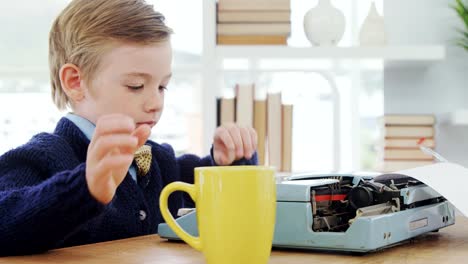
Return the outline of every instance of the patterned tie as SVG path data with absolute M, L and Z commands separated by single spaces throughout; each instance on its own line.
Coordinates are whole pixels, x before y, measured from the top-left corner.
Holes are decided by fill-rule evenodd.
M 151 146 L 147 145 L 142 145 L 135 153 L 135 162 L 138 169 L 138 173 L 137 171 L 138 176 L 145 176 L 148 172 L 150 168 L 152 159 Z

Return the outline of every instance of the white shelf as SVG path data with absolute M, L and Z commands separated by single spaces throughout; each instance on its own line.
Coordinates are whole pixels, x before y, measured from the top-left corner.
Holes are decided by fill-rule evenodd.
M 388 66 L 393 67 L 409 65 L 409 66 L 418 65 L 425 65 L 445 59 L 445 47 L 440 45 L 424 46 L 397 46 L 375 47 L 300 47 L 278 46 L 265 46 L 261 45 L 257 46 L 238 46 L 220 45 L 216 47 L 216 55 L 217 59 L 236 58 L 263 59 L 319 59 L 342 60 L 350 59 L 351 60 L 360 60 L 375 59 L 384 61 Z
M 350 72 L 352 89 L 360 89 L 360 73 L 369 70 L 383 71 L 387 69 L 397 70 L 415 67 L 427 67 L 433 64 L 445 60 L 446 52 L 444 45 L 393 46 L 379 47 L 318 47 L 306 46 L 302 47 L 250 45 L 216 45 L 216 0 L 204 0 L 203 5 L 203 62 L 202 66 L 203 76 L 202 80 L 203 94 L 203 128 L 205 152 L 208 152 L 215 127 L 215 102 L 214 97 L 219 94 L 219 87 L 224 87 L 223 74 L 229 71 L 245 71 L 251 80 L 255 80 L 260 74 L 270 71 L 311 71 L 336 74 L 344 70 Z M 358 103 L 351 110 L 351 132 L 346 132 L 352 136 L 351 148 L 352 158 L 351 162 L 353 168 L 358 169 L 360 140 L 359 134 L 360 128 Z M 350 21 L 353 35 L 357 35 L 358 21 L 358 8 L 353 8 Z M 242 67 L 232 66 L 240 63 L 224 64 L 223 59 L 232 59 L 248 60 Z M 261 62 L 262 59 L 284 59 L 286 63 L 282 66 L 275 63 L 270 64 Z M 335 156 L 334 164 L 339 164 L 339 156 L 344 153 L 337 151 L 337 159 Z M 353 102 L 359 101 L 359 93 L 353 93 Z M 296 63 L 292 63 L 288 60 L 300 60 L 307 59 Z M 352 5 L 356 4 L 358 0 L 353 0 Z M 309 63 L 310 58 L 315 61 Z M 353 62 L 363 62 L 358 64 Z

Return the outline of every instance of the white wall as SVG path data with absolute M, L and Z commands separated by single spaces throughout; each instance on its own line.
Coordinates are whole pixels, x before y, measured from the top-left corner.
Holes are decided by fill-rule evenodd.
M 456 0 L 390 0 L 384 2 L 385 16 L 389 45 L 425 45 L 438 44 L 445 45 L 447 50 L 447 56 L 444 61 L 435 63 L 427 68 L 395 69 L 386 69 L 384 73 L 384 113 L 434 113 L 439 120 L 443 119 L 446 113 L 463 108 L 468 109 L 468 52 L 454 45 L 454 41 L 458 36 L 455 28 L 462 28 L 462 23 L 453 10 L 448 6 Z M 436 151 L 450 160 L 468 167 L 468 126 L 455 126 L 448 124 L 438 123 L 436 129 Z

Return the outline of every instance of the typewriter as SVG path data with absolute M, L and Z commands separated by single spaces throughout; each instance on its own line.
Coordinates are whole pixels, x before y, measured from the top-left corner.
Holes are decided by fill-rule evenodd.
M 362 253 L 375 251 L 401 243 L 419 235 L 430 232 L 435 232 L 442 228 L 455 223 L 455 209 L 444 197 L 428 186 L 408 176 L 399 174 L 384 174 L 376 176 L 371 174 L 355 173 L 333 173 L 331 174 L 302 174 L 292 176 L 281 182 L 277 183 L 277 197 L 276 220 L 273 244 L 273 248 L 292 248 L 335 251 L 358 252 Z M 196 211 L 194 210 L 176 219 L 177 223 L 191 235 L 198 236 L 196 217 Z M 159 236 L 171 240 L 180 240 L 177 236 L 165 223 L 161 223 L 158 227 Z

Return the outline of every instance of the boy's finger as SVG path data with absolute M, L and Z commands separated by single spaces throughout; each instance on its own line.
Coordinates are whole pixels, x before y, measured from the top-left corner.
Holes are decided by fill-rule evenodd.
M 244 157 L 248 159 L 250 159 L 252 155 L 252 148 L 253 150 L 250 133 L 246 127 L 241 127 L 240 130 L 241 135 L 243 144 Z
M 109 183 L 110 178 L 108 177 L 113 177 L 118 186 L 126 175 L 126 173 L 131 164 L 133 160 L 133 155 L 125 154 L 123 155 L 119 155 L 107 156 L 100 160 L 96 167 L 95 173 L 97 177 L 94 177 L 95 184 L 104 188 L 106 188 L 109 186 L 105 186 Z
M 103 159 L 106 155 L 111 153 L 114 149 L 119 149 L 120 153 L 128 154 L 132 154 L 137 149 L 138 139 L 134 136 L 118 134 L 113 135 L 108 135 L 100 137 L 97 139 L 90 155 L 94 154 L 94 158 L 98 160 Z
M 138 127 L 133 131 L 132 136 L 136 137 L 138 140 L 137 148 L 138 148 L 145 144 L 149 137 L 151 133 L 151 128 L 149 125 L 143 124 Z
M 219 141 L 218 140 L 225 146 L 228 151 L 232 151 L 234 154 L 235 148 L 235 146 L 230 134 L 225 128 L 219 127 L 217 130 L 216 134 L 215 132 L 215 141 Z
M 228 128 L 229 133 L 234 143 L 235 147 L 235 153 L 236 159 L 239 159 L 243 157 L 244 155 L 243 142 L 241 136 L 240 131 L 238 126 L 233 126 Z
M 230 157 L 227 156 L 227 153 L 218 152 L 220 153 L 215 152 L 214 156 L 216 164 L 220 166 L 225 166 L 230 164 Z M 232 158 L 234 158 L 233 156 Z
M 224 145 L 226 152 L 222 154 L 225 158 L 226 156 L 228 160 L 234 160 L 236 155 L 235 152 L 235 146 L 231 136 L 227 129 L 220 127 L 215 134 L 215 142 L 219 142 L 223 145 Z M 222 163 L 227 163 L 227 161 L 223 161 Z M 222 165 L 226 165 L 228 164 L 224 164 Z
M 255 129 L 251 127 L 249 127 L 249 131 L 250 135 L 253 148 L 253 151 L 254 153 L 257 149 L 258 145 L 258 135 Z
M 96 123 L 95 137 L 100 136 L 108 134 L 112 134 L 121 133 L 128 134 L 132 133 L 135 129 L 135 124 L 132 118 L 125 115 L 117 114 L 107 115 L 100 118 Z

